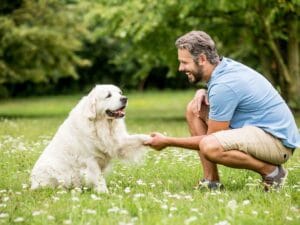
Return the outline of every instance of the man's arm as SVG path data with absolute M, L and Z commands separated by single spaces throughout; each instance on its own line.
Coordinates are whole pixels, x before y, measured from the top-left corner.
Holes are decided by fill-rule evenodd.
M 206 135 L 187 137 L 171 137 L 165 136 L 159 133 L 154 133 L 152 134 L 151 135 L 152 139 L 151 140 L 144 143 L 144 144 L 149 146 L 157 150 L 161 150 L 165 148 L 166 147 L 179 147 L 194 150 L 199 150 L 199 144 L 202 139 Z M 221 122 L 210 120 L 208 122 L 208 130 L 207 134 L 210 134 L 221 130 L 225 130 L 229 128 L 229 122 Z

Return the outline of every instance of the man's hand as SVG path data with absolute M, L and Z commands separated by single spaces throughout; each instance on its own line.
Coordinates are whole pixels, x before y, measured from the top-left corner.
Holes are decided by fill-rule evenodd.
M 193 103 L 193 113 L 199 117 L 200 115 L 201 108 L 202 104 L 206 105 L 207 106 L 209 105 L 207 93 L 205 89 L 199 89 L 196 93 L 192 101 Z
M 145 142 L 144 141 L 144 145 L 146 145 L 152 147 L 154 149 L 159 151 L 163 149 L 168 146 L 166 139 L 166 138 L 167 137 L 162 134 L 157 132 L 150 134 L 151 138 L 151 139 Z

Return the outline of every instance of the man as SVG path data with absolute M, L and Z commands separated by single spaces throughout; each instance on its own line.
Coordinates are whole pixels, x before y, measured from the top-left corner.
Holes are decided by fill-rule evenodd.
M 157 150 L 170 146 L 186 148 L 198 151 L 202 165 L 204 178 L 199 181 L 199 188 L 204 186 L 210 189 L 216 189 L 222 187 L 218 173 L 217 164 L 221 164 L 230 167 L 251 170 L 260 174 L 266 191 L 273 187 L 277 188 L 283 185 L 288 172 L 282 166 L 291 156 L 296 148 L 300 146 L 300 136 L 293 116 L 287 105 L 278 93 L 262 75 L 248 67 L 231 59 L 219 57 L 214 42 L 209 35 L 202 31 L 192 31 L 179 38 L 175 43 L 178 50 L 179 70 L 187 75 L 190 82 L 195 83 L 204 80 L 207 84 L 207 91 L 203 89 L 197 91 L 195 97 L 187 106 L 186 117 L 190 132 L 193 137 L 168 137 L 158 133 L 152 133 L 152 139 L 145 144 Z

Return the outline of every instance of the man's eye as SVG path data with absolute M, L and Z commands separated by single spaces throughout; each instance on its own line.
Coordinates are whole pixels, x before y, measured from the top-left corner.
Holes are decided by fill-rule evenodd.
M 106 97 L 106 98 L 110 98 L 112 96 L 110 92 L 109 92 L 107 96 Z

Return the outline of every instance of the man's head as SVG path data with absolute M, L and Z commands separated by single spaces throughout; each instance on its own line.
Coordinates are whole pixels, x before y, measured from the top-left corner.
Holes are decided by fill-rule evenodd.
M 189 79 L 191 83 L 196 83 L 203 80 L 208 80 L 211 74 L 212 70 L 219 62 L 219 57 L 214 42 L 209 35 L 202 31 L 192 31 L 182 36 L 176 40 L 175 44 L 178 49 L 178 59 L 180 63 L 179 71 L 185 72 Z

